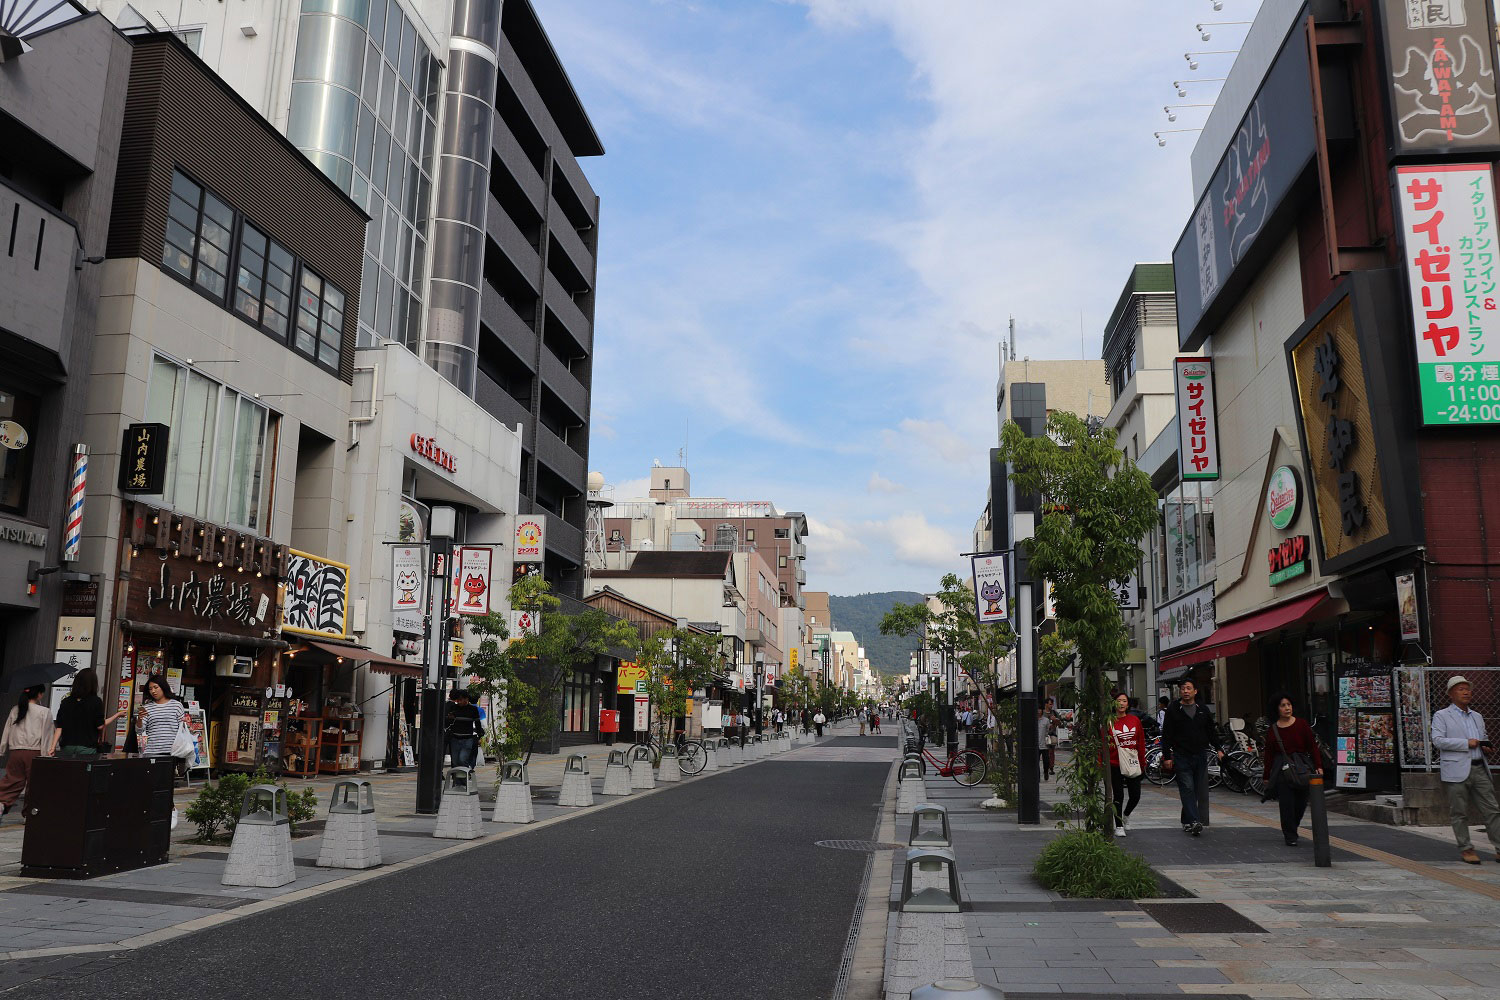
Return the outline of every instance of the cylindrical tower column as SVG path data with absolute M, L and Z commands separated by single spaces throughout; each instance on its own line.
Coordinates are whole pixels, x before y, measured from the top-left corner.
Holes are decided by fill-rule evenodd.
M 449 381 L 472 398 L 476 380 L 490 160 L 498 73 L 498 48 L 502 0 L 456 0 L 443 111 L 432 232 L 428 319 L 424 352 L 427 362 Z

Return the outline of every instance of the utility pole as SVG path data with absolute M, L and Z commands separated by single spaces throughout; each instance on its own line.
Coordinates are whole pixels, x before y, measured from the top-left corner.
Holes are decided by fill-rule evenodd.
M 1024 825 L 1039 825 L 1040 762 L 1037 718 L 1036 665 L 1035 633 L 1033 627 L 1033 583 L 1019 581 L 1016 586 L 1016 630 L 1018 641 L 1017 745 L 1018 749 L 1018 823 Z

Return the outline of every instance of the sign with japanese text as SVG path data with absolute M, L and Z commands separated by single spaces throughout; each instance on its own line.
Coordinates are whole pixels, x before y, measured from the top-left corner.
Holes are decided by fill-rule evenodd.
M 1161 654 L 1201 641 L 1211 635 L 1216 629 L 1213 584 L 1208 584 L 1193 592 L 1185 595 L 1158 608 L 1157 613 L 1158 646 Z
M 454 565 L 457 571 L 454 580 L 454 609 L 458 614 L 473 615 L 485 615 L 489 613 L 492 563 L 492 548 L 466 546 L 459 550 L 454 559 Z
M 1287 538 L 1268 551 L 1269 583 L 1274 586 L 1307 573 L 1309 568 L 1310 538 L 1306 535 L 1298 535 Z
M 1488 164 L 1447 164 L 1396 168 L 1396 184 L 1416 344 L 1422 415 L 1424 424 L 1500 424 L 1500 295 L 1497 291 L 1496 209 L 1492 171 Z
M 789 651 L 789 670 L 796 671 L 799 667 L 800 652 L 798 646 L 793 646 Z
M 1395 581 L 1396 594 L 1402 637 L 1403 641 L 1421 641 L 1421 631 L 1414 573 L 1396 574 Z
M 974 554 L 971 563 L 977 617 L 980 624 L 1003 622 L 1008 619 L 1006 561 L 1001 553 Z
M 117 485 L 122 493 L 160 494 L 164 486 L 170 430 L 167 425 L 159 423 L 140 423 L 127 426 L 123 436 Z
M 1125 581 L 1113 581 L 1110 585 L 1115 594 L 1117 605 L 1121 610 L 1137 610 L 1141 608 L 1138 576 L 1133 572 Z
M 1183 481 L 1209 481 L 1218 479 L 1220 470 L 1212 362 L 1210 358 L 1177 358 L 1174 362 L 1174 379 L 1179 435 L 1179 470 Z
M 274 602 L 274 579 L 231 570 L 211 568 L 210 564 L 172 554 L 143 554 L 132 560 L 131 571 L 132 577 L 127 596 L 127 619 L 149 624 L 261 636 L 274 627 L 271 610 Z
M 1384 45 L 1391 120 L 1390 145 L 1392 155 L 1493 149 L 1500 144 L 1500 122 L 1497 117 L 1490 6 L 1487 0 L 1383 0 L 1377 6 Z
M 420 613 L 424 604 L 427 575 L 424 571 L 425 547 L 418 545 L 392 545 L 392 599 L 391 610 L 399 612 Z
M 515 527 L 513 553 L 513 563 L 540 563 L 544 561 L 546 519 L 545 515 L 529 515 L 517 517 Z
M 647 674 L 647 668 L 639 665 L 632 661 L 622 661 L 617 668 L 617 693 L 630 693 L 635 691 L 637 683 L 645 684 Z
M 535 611 L 523 609 L 514 609 L 509 613 L 510 641 L 514 642 L 529 636 L 539 635 L 540 631 L 540 613 Z
M 282 612 L 282 628 L 286 631 L 343 638 L 347 637 L 348 579 L 349 568 L 346 564 L 296 550 L 289 550 L 285 575 L 283 581 L 285 589 Z

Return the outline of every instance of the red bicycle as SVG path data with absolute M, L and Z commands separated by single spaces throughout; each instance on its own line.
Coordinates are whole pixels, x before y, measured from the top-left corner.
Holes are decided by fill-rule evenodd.
M 961 750 L 953 754 L 945 763 L 934 756 L 925 746 L 920 748 L 921 755 L 934 766 L 939 776 L 952 778 L 957 783 L 964 786 L 973 786 L 984 780 L 988 768 L 984 756 L 973 750 Z

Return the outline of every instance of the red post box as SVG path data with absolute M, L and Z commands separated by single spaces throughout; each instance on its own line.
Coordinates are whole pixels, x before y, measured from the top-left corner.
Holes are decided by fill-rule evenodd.
M 599 727 L 601 733 L 619 733 L 620 729 L 620 714 L 618 710 L 600 709 L 600 722 Z

